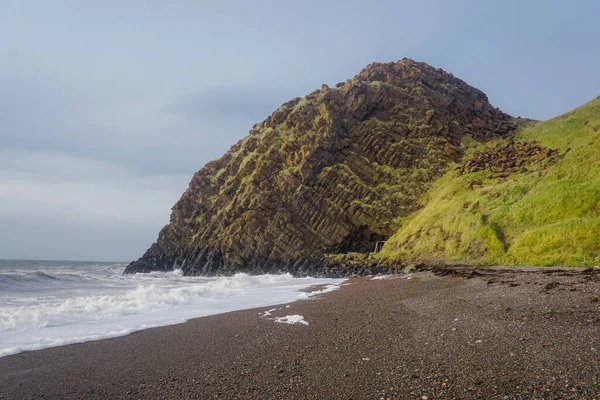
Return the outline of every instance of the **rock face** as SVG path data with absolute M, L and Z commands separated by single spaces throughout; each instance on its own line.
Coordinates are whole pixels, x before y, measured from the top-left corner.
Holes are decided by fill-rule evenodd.
M 372 63 L 352 79 L 331 88 L 325 85 L 303 98 L 296 98 L 284 104 L 264 121 L 254 126 L 247 137 L 237 143 L 221 158 L 208 163 L 194 175 L 187 190 L 173 207 L 169 224 L 162 229 L 157 240 L 141 258 L 127 266 L 126 273 L 181 268 L 186 275 L 230 274 L 240 271 L 255 273 L 287 271 L 297 275 L 328 274 L 328 266 L 322 261 L 325 254 L 372 251 L 376 241 L 387 239 L 399 226 L 398 220 L 418 208 L 417 200 L 433 181 L 444 173 L 449 163 L 460 161 L 463 153 L 463 139 L 481 141 L 510 136 L 515 128 L 509 116 L 490 105 L 485 94 L 442 70 L 408 59 L 393 63 Z
M 511 138 L 508 140 L 500 142 L 490 149 L 477 153 L 470 159 L 463 162 L 457 169 L 461 175 L 483 170 L 487 170 L 491 171 L 490 178 L 504 178 L 516 172 L 526 172 L 530 166 L 547 167 L 552 165 L 565 156 L 560 154 L 557 150 L 545 148 L 537 143 L 531 142 L 516 142 Z

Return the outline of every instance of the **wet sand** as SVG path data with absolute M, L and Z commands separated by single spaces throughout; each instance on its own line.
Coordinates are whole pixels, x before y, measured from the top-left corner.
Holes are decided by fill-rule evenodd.
M 0 399 L 173 399 L 177 398 L 268 399 L 535 399 L 600 398 L 600 273 L 562 270 L 524 271 L 457 268 L 430 271 L 387 279 L 352 278 L 339 290 L 316 298 L 280 306 L 234 312 L 192 320 L 187 323 L 142 331 L 124 337 L 53 348 L 0 358 Z M 275 323 L 272 317 L 301 314 L 309 325 Z M 273 308 L 272 316 L 263 317 L 264 312 Z

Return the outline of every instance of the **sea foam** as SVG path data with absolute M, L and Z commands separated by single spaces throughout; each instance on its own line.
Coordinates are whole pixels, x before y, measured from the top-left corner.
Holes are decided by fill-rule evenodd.
M 337 289 L 344 280 L 338 279 L 295 278 L 288 274 L 251 276 L 244 273 L 228 277 L 184 277 L 180 271 L 131 275 L 122 275 L 124 264 L 96 265 L 80 265 L 76 264 L 44 266 L 35 270 L 25 265 L 6 267 L 0 261 L 0 357 L 20 352 L 125 335 L 143 329 L 183 322 L 191 318 L 238 310 L 284 303 L 307 298 Z M 307 293 L 301 291 L 316 285 L 328 285 L 323 289 Z
M 277 317 L 273 320 L 278 323 L 292 324 L 299 324 L 308 325 L 310 324 L 306 321 L 305 321 L 303 316 L 301 315 L 286 315 L 288 316 L 281 317 Z

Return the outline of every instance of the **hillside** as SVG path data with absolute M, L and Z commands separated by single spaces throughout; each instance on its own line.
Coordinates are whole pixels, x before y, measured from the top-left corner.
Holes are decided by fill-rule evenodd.
M 375 258 L 388 261 L 449 260 L 481 264 L 591 266 L 600 264 L 600 97 L 570 112 L 548 121 L 525 125 L 519 129 L 513 140 L 496 140 L 483 145 L 472 143 L 464 160 L 434 183 L 420 201 L 423 208 L 398 222 L 401 226 Z
M 173 208 L 169 224 L 162 229 L 157 240 L 141 258 L 127 266 L 126 273 L 181 268 L 186 275 L 227 274 L 240 271 L 253 273 L 287 271 L 300 275 L 323 273 L 325 255 L 372 251 L 376 242 L 387 239 L 400 230 L 386 250 L 388 255 L 404 254 L 412 246 L 410 256 L 415 256 L 420 249 L 403 241 L 420 222 L 414 216 L 411 225 L 404 220 L 423 206 L 422 197 L 440 177 L 447 180 L 448 167 L 460 162 L 470 148 L 513 135 L 515 126 L 509 116 L 490 105 L 485 94 L 442 70 L 407 59 L 395 63 L 371 64 L 352 79 L 330 88 L 325 85 L 306 96 L 285 103 L 219 159 L 209 163 L 194 175 L 187 190 Z

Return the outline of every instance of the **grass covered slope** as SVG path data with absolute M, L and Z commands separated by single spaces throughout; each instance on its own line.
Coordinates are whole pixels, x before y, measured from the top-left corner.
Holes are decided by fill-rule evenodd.
M 543 147 L 557 150 L 560 155 L 554 163 L 535 163 L 501 178 L 488 169 L 462 174 L 460 168 L 449 172 L 437 181 L 422 199 L 423 209 L 400 221 L 402 227 L 388 241 L 378 257 L 397 261 L 439 259 L 471 262 L 480 264 L 589 266 L 600 264 L 600 97 L 571 112 L 547 121 L 521 127 L 515 138 L 515 142 L 522 143 L 536 142 Z M 483 149 L 481 145 L 472 149 L 474 158 L 499 143 L 488 143 Z

